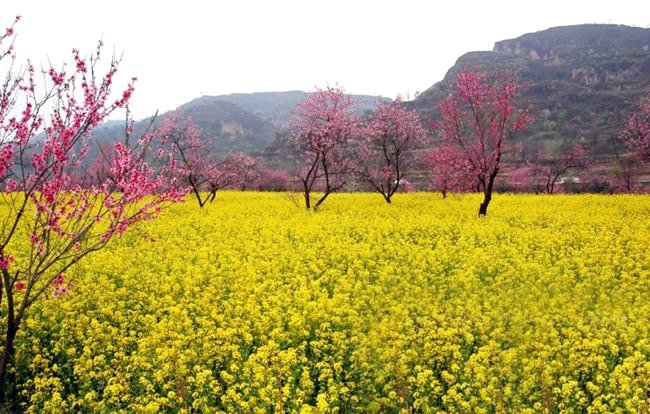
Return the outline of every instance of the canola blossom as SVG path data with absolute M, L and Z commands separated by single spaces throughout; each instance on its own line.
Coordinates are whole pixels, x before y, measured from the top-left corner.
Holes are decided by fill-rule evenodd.
M 476 218 L 475 206 L 481 201 L 479 195 L 397 194 L 390 206 L 375 194 L 336 194 L 316 213 L 302 209 L 284 194 L 223 192 L 207 209 L 188 202 L 168 208 L 157 221 L 143 223 L 142 234 L 128 233 L 67 272 L 76 285 L 68 293 L 37 303 L 18 336 L 14 383 L 26 412 L 65 412 L 410 413 L 414 412 L 477 413 L 622 413 L 650 411 L 650 202 L 649 196 L 562 195 L 558 196 L 500 195 L 493 200 L 491 216 Z

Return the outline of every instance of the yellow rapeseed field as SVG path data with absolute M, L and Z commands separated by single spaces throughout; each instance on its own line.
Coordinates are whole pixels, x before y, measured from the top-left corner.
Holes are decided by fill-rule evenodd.
M 19 335 L 16 366 L 21 398 L 28 412 L 64 412 L 403 413 L 419 412 L 476 413 L 650 413 L 650 196 L 565 195 L 561 196 L 497 195 L 486 218 L 476 218 L 479 195 L 452 196 L 444 201 L 438 194 L 398 194 L 389 206 L 376 194 L 334 194 L 317 214 L 302 210 L 285 194 L 225 192 L 202 211 L 191 199 L 166 211 L 161 218 L 139 227 L 148 235 L 130 233 L 74 267 L 75 287 L 67 296 L 47 299 L 34 306 Z

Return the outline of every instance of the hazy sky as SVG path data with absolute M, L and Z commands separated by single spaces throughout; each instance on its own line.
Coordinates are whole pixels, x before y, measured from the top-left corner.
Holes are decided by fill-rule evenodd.
M 101 36 L 108 51 L 123 54 L 122 81 L 136 75 L 139 79 L 131 107 L 136 118 L 171 109 L 199 96 L 258 91 L 313 90 L 315 86 L 338 83 L 352 93 L 380 95 L 392 97 L 423 91 L 440 79 L 461 54 L 476 50 L 490 50 L 495 42 L 555 26 L 585 23 L 611 23 L 650 27 L 650 2 L 641 0 L 593 1 L 550 0 L 524 1 L 337 1 L 242 0 L 238 1 L 144 1 L 0 0 L 1 25 L 8 25 L 17 13 L 24 17 L 15 30 L 18 36 L 15 44 L 19 59 L 31 58 L 34 63 L 70 61 L 70 50 L 74 47 L 90 53 Z

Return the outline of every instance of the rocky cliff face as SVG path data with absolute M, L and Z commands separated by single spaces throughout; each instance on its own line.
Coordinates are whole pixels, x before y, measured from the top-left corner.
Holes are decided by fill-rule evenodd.
M 522 102 L 529 102 L 532 106 L 537 119 L 534 125 L 519 137 L 530 154 L 546 152 L 579 142 L 583 143 L 593 155 L 603 157 L 611 156 L 622 149 L 612 140 L 620 130 L 627 115 L 634 110 L 645 89 L 650 88 L 650 29 L 646 29 L 614 25 L 580 25 L 553 28 L 512 39 L 497 42 L 491 52 L 471 52 L 461 56 L 442 81 L 422 93 L 412 104 L 426 115 L 434 114 L 437 101 L 448 93 L 450 85 L 460 68 L 477 66 L 489 70 L 502 70 L 514 72 L 527 86 L 521 97 Z

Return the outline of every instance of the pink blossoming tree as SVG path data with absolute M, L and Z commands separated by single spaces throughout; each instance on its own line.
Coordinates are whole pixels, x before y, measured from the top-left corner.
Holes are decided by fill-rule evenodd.
M 534 166 L 529 164 L 526 164 L 521 166 L 510 166 L 507 176 L 506 185 L 509 191 L 522 192 L 532 192 L 539 193 L 541 190 Z
M 568 151 L 564 151 L 554 157 L 550 157 L 545 160 L 536 163 L 532 165 L 531 177 L 533 181 L 536 192 L 544 192 L 548 194 L 553 194 L 556 190 L 558 181 L 569 172 L 584 169 L 587 165 L 584 148 L 578 144 Z
M 503 158 L 510 136 L 525 129 L 532 119 L 528 108 L 516 106 L 515 99 L 522 86 L 512 77 L 501 73 L 493 77 L 487 73 L 475 69 L 461 71 L 453 85 L 450 95 L 438 104 L 442 119 L 433 122 L 433 127 L 440 132 L 442 139 L 457 150 L 469 164 L 479 189 L 483 192 L 484 198 L 479 208 L 479 216 L 485 216 L 492 197 L 495 179 L 501 170 Z
M 392 197 L 404 181 L 406 175 L 412 167 L 415 159 L 413 151 L 421 148 L 425 145 L 427 138 L 427 133 L 422 125 L 417 111 L 406 109 L 399 98 L 393 103 L 381 102 L 376 110 L 369 118 L 363 133 L 364 137 L 359 141 L 355 152 L 357 165 L 356 170 L 358 176 L 365 182 L 382 195 L 387 203 L 391 203 Z
M 140 221 L 153 219 L 167 204 L 182 200 L 184 192 L 170 176 L 173 165 L 165 153 L 158 154 L 164 163 L 157 164 L 148 150 L 154 145 L 155 136 L 149 133 L 136 140 L 128 136 L 111 147 L 108 167 L 100 180 L 86 186 L 80 185 L 77 179 L 89 147 L 93 144 L 92 130 L 116 110 L 126 106 L 133 92 L 133 82 L 115 98 L 111 92 L 119 61 L 113 58 L 103 76 L 96 76 L 100 71 L 101 42 L 91 57 L 85 58 L 75 49 L 72 54 L 74 64 L 57 69 L 50 67 L 43 71 L 44 83 L 36 84 L 36 70 L 29 63 L 22 72 L 16 72 L 12 46 L 5 46 L 13 34 L 13 24 L 0 38 L 0 70 L 7 72 L 0 87 L 0 207 L 0 306 L 4 321 L 2 328 L 2 353 L 0 363 L 0 402 L 4 403 L 7 396 L 7 373 L 14 356 L 16 335 L 26 314 L 32 305 L 47 295 L 56 296 L 64 295 L 72 285 L 67 271 L 85 256 L 106 246 L 113 238 L 118 237 Z
M 259 158 L 248 155 L 242 152 L 237 152 L 233 153 L 229 153 L 224 162 L 229 162 L 233 165 L 235 177 L 235 182 L 234 184 L 239 190 L 244 191 L 251 189 L 257 184 L 258 184 L 261 178 L 261 161 Z
M 641 101 L 639 107 L 638 112 L 630 116 L 627 120 L 624 129 L 619 137 L 624 141 L 628 148 L 633 151 L 638 159 L 642 161 L 650 161 L 650 89 L 646 92 L 646 96 Z
M 633 155 L 619 157 L 610 171 L 610 191 L 617 193 L 633 193 L 641 191 L 642 187 L 639 182 L 638 173 L 639 160 Z
M 350 154 L 350 147 L 351 141 L 358 136 L 358 118 L 354 112 L 353 100 L 341 88 L 329 87 L 325 89 L 318 90 L 304 101 L 296 106 L 291 124 L 292 131 L 290 142 L 297 165 L 296 175 L 300 181 L 303 192 L 306 208 L 311 210 L 312 206 L 311 196 L 313 191 L 321 190 L 322 194 L 312 208 L 316 211 L 330 194 L 341 189 L 346 183 L 347 177 L 351 170 L 352 164 Z
M 450 191 L 470 191 L 475 178 L 471 173 L 471 165 L 467 159 L 460 154 L 457 148 L 444 142 L 434 150 L 424 153 L 423 158 L 423 165 L 429 182 L 432 188 L 441 192 L 444 199 Z
M 190 188 L 201 208 L 209 201 L 214 199 L 213 193 L 204 191 L 217 173 L 217 163 L 210 155 L 206 140 L 202 138 L 203 133 L 201 129 L 196 126 L 191 119 L 176 111 L 161 121 L 160 127 L 156 132 L 172 150 L 175 156 L 175 161 L 179 167 L 176 171 L 179 176 Z
M 230 187 L 238 187 L 244 191 L 257 178 L 255 170 L 257 167 L 257 159 L 240 152 L 230 152 L 218 162 L 217 162 L 207 175 L 207 189 L 209 196 L 209 202 L 215 201 L 216 194 L 219 190 Z
M 161 121 L 161 128 L 155 132 L 160 136 L 160 141 L 170 146 L 177 165 L 176 171 L 182 181 L 188 185 L 201 208 L 209 202 L 214 202 L 217 191 L 230 186 L 239 186 L 243 191 L 258 179 L 258 160 L 240 152 L 227 154 L 221 161 L 217 160 L 215 155 L 214 140 L 203 138 L 203 131 L 194 124 L 192 119 L 179 112 L 175 112 Z
M 258 183 L 258 189 L 262 191 L 288 191 L 291 187 L 291 178 L 286 171 L 265 168 L 260 170 L 260 177 Z

